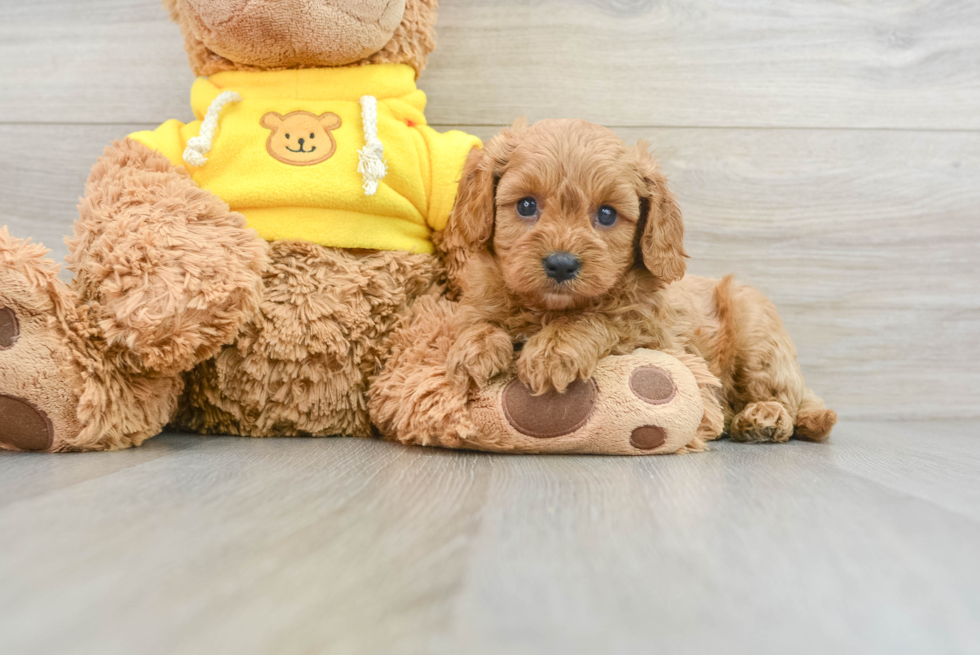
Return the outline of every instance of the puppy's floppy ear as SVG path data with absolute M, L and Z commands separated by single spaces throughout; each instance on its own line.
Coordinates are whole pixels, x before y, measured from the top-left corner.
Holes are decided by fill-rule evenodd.
M 666 284 L 681 278 L 685 275 L 687 254 L 683 247 L 684 228 L 682 214 L 674 196 L 667 186 L 666 179 L 654 159 L 648 152 L 646 143 L 641 141 L 637 144 L 636 151 L 642 182 L 639 191 L 641 202 L 641 215 L 635 241 L 635 264 L 643 266 Z
M 492 157 L 487 152 L 493 147 L 490 141 L 482 150 L 474 148 L 467 158 L 460 181 L 456 200 L 445 229 L 445 239 L 455 246 L 470 249 L 479 249 L 485 247 L 492 234 L 495 207 L 494 202 L 497 177 L 494 173 Z
M 457 197 L 443 234 L 443 242 L 446 246 L 474 250 L 488 248 L 492 237 L 495 215 L 495 196 L 497 182 L 504 171 L 517 142 L 517 134 L 524 124 L 520 118 L 513 128 L 504 130 L 485 144 L 483 149 L 474 149 L 467 158 L 459 185 Z

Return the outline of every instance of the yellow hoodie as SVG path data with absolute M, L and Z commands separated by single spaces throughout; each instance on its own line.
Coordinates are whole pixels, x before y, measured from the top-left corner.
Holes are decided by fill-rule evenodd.
M 197 120 L 186 125 L 172 119 L 153 131 L 135 132 L 130 137 L 166 155 L 175 166 L 185 166 L 198 185 L 220 197 L 266 240 L 304 240 L 332 247 L 432 252 L 431 231 L 444 228 L 454 202 L 460 173 L 470 150 L 481 145 L 476 137 L 457 131 L 438 133 L 425 123 L 425 94 L 416 88 L 411 66 L 386 64 L 354 67 L 256 72 L 232 71 L 198 79 L 192 87 L 191 104 Z

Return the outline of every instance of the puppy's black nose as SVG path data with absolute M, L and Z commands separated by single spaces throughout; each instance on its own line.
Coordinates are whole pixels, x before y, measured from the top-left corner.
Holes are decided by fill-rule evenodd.
M 581 263 L 578 257 L 568 252 L 558 252 L 550 254 L 543 259 L 543 266 L 548 277 L 558 282 L 564 282 L 575 278 L 579 273 L 581 269 Z
M 305 139 L 303 138 L 299 138 L 298 141 L 300 148 L 303 148 L 304 142 L 305 144 Z

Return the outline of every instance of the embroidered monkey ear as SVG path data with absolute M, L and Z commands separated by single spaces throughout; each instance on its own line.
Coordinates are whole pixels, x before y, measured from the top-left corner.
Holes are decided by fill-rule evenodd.
M 262 126 L 268 129 L 274 130 L 278 128 L 283 124 L 284 116 L 276 112 L 269 112 L 262 116 L 261 121 Z
M 327 131 L 339 128 L 342 123 L 341 118 L 336 114 L 329 111 L 318 116 L 318 120 L 321 126 Z

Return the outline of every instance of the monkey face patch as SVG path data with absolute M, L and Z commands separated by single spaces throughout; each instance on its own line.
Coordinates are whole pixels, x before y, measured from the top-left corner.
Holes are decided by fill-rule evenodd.
M 298 166 L 314 165 L 325 161 L 333 155 L 336 149 L 336 142 L 331 132 L 341 126 L 341 120 L 338 115 L 328 112 L 318 116 L 308 111 L 294 111 L 284 116 L 275 112 L 270 112 L 261 117 L 261 125 L 271 131 L 266 143 L 267 152 L 277 160 L 286 164 Z

